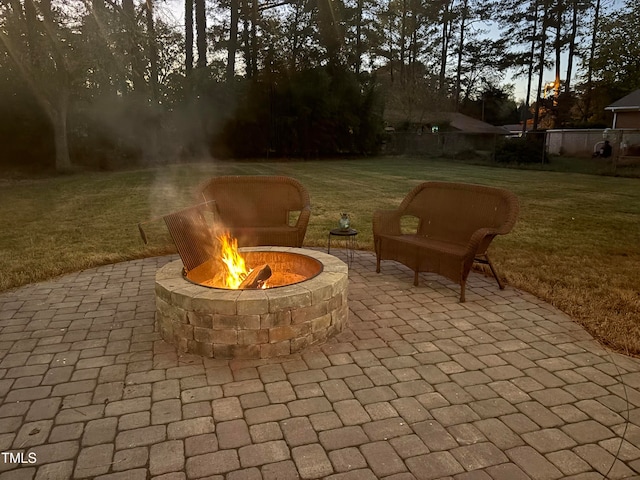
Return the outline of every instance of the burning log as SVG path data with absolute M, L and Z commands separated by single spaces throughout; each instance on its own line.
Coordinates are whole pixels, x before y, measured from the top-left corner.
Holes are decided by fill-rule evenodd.
M 242 282 L 237 289 L 258 289 L 262 287 L 266 280 L 270 278 L 272 274 L 272 270 L 268 264 L 263 264 L 253 269 Z

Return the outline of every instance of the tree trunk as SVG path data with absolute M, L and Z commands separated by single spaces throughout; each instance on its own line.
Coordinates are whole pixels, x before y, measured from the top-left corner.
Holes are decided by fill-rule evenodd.
M 319 39 L 326 52 L 326 58 L 328 65 L 331 70 L 340 66 L 342 62 L 341 53 L 341 49 L 344 44 L 344 35 L 336 16 L 336 12 L 341 12 L 341 0 L 319 0 L 317 4 L 317 22 L 319 33 Z
M 406 40 L 407 9 L 407 0 L 402 0 L 401 33 L 399 45 L 400 63 L 400 69 L 399 73 L 400 79 L 400 83 L 403 84 L 405 80 L 405 62 Z
M 394 66 L 393 45 L 393 16 L 391 10 L 389 10 L 388 18 L 389 20 L 388 24 L 389 28 L 389 60 L 390 74 L 390 78 L 392 85 L 394 82 L 394 69 L 393 64 Z
M 300 15 L 301 6 L 297 4 L 295 6 L 294 21 L 292 26 L 293 30 L 293 34 L 291 52 L 291 56 L 289 64 L 289 67 L 292 72 L 296 70 L 297 66 L 299 49 L 299 34 L 298 27 Z
M 250 78 L 252 77 L 252 68 L 251 49 L 249 41 L 249 16 L 250 8 L 247 0 L 243 0 L 242 6 L 243 28 L 242 38 L 244 49 L 244 56 L 246 65 L 247 77 Z
M 257 34 L 258 12 L 258 0 L 252 0 L 252 11 L 251 34 L 251 56 L 252 76 L 258 75 L 257 74 L 258 69 L 257 64 L 257 59 L 258 55 L 257 48 Z
M 356 23 L 356 46 L 355 73 L 358 74 L 360 73 L 362 58 L 362 42 L 361 38 L 362 32 L 362 24 L 363 4 L 363 0 L 358 0 L 357 4 Z
M 570 34 L 566 76 L 565 85 L 565 92 L 568 96 L 571 92 L 571 80 L 573 64 L 573 61 L 575 53 L 576 39 L 578 27 L 578 4 L 577 0 L 573 0 L 572 3 L 573 10 L 572 15 L 572 26 Z
M 417 81 L 416 80 L 416 65 L 418 57 L 418 27 L 419 23 L 418 19 L 419 15 L 417 6 L 415 1 L 412 2 L 411 32 L 410 55 L 410 66 L 411 64 L 410 74 L 413 82 Z
M 543 81 L 545 63 L 546 31 L 548 20 L 548 6 L 546 2 L 543 3 L 543 14 L 541 36 L 541 40 L 539 62 L 539 75 L 536 99 L 536 106 L 534 114 L 533 129 L 535 132 L 538 128 L 540 109 L 540 104 Z
M 133 85 L 134 91 L 142 91 L 145 86 L 143 71 L 144 70 L 140 56 L 137 41 L 137 26 L 135 10 L 133 0 L 122 0 L 122 9 L 124 16 L 124 21 L 126 29 L 125 36 L 125 50 L 129 58 L 129 62 L 131 70 L 131 78 Z
M 227 63 L 227 82 L 233 81 L 235 74 L 235 62 L 237 46 L 238 32 L 238 17 L 239 9 L 238 0 L 230 0 L 230 26 Z
M 446 74 L 447 59 L 448 55 L 449 37 L 449 12 L 450 2 L 449 0 L 445 0 L 444 6 L 442 26 L 442 35 L 441 58 L 439 77 L 439 88 L 441 91 L 444 87 Z
M 458 50 L 455 87 L 454 100 L 456 111 L 458 110 L 460 97 L 461 86 L 462 64 L 464 45 L 466 22 L 468 11 L 468 0 L 464 0 L 460 27 L 460 32 Z
M 561 4 L 561 0 L 556 0 L 557 4 L 556 5 L 557 9 L 555 21 L 556 22 L 555 29 L 554 47 L 555 51 L 555 67 L 554 90 L 554 94 L 555 98 L 554 103 L 557 103 L 558 97 L 560 92 L 561 74 L 561 59 L 563 42 L 562 36 L 563 14 L 563 5 Z
M 147 44 L 150 67 L 150 82 L 152 98 L 156 102 L 159 98 L 158 79 L 158 51 L 156 39 L 155 23 L 153 13 L 153 0 L 146 0 L 147 39 Z
M 206 15 L 205 0 L 195 0 L 196 31 L 197 35 L 196 41 L 198 57 L 196 64 L 197 68 L 203 68 L 207 66 L 207 49 L 206 26 Z
M 194 39 L 193 30 L 193 19 L 194 9 L 193 0 L 185 0 L 185 72 L 186 76 L 189 76 L 193 69 L 193 62 L 194 58 L 193 53 L 193 43 Z
M 537 29 L 538 18 L 539 0 L 535 0 L 533 3 L 534 16 L 533 14 L 533 24 L 531 36 L 531 47 L 529 57 L 529 62 L 527 80 L 527 91 L 525 99 L 524 114 L 522 133 L 525 134 L 527 130 L 527 118 L 529 111 L 533 70 L 535 52 L 535 48 Z
M 115 95 L 119 87 L 122 91 L 126 91 L 125 67 L 122 62 L 117 62 L 114 55 L 111 47 L 107 40 L 109 35 L 107 24 L 107 14 L 105 0 L 91 0 L 91 15 L 87 19 L 87 26 L 85 41 L 89 43 L 91 53 L 95 59 L 95 68 L 92 75 L 92 79 L 95 85 L 95 90 L 107 95 Z
M 601 0 L 596 0 L 592 32 L 591 43 L 589 53 L 586 88 L 586 95 L 583 119 L 586 122 L 590 116 L 593 82 L 593 61 L 595 56 L 596 38 L 599 25 L 599 17 L 601 2 Z

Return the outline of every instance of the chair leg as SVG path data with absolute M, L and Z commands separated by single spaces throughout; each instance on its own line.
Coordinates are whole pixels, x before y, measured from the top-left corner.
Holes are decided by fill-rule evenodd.
M 376 257 L 376 273 L 380 273 L 380 258 L 377 254 Z
M 500 289 L 503 290 L 505 287 L 498 274 L 488 256 L 485 253 L 485 257 L 492 273 L 496 280 L 498 284 Z
M 461 283 L 460 304 L 465 302 L 465 294 L 466 280 L 463 280 Z
M 419 271 L 416 270 L 414 273 L 414 286 L 416 286 L 416 288 L 419 284 Z
M 488 265 L 501 290 L 503 290 L 505 287 L 492 263 L 489 258 L 487 254 L 484 254 L 481 256 L 485 258 L 477 258 L 474 260 L 482 264 Z

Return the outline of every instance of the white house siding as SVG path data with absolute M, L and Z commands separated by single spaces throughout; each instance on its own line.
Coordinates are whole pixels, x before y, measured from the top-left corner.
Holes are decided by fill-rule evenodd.
M 603 129 L 582 129 L 566 130 L 548 130 L 546 133 L 546 145 L 549 153 L 553 154 L 573 156 L 591 156 L 598 143 L 603 142 Z M 618 147 L 618 143 L 615 139 L 615 133 L 619 132 L 621 137 L 619 142 L 629 146 L 640 145 L 640 130 L 610 130 L 610 140 L 614 150 L 614 156 Z

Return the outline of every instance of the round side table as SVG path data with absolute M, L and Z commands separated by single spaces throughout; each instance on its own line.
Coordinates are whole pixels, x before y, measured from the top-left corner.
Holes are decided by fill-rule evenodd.
M 351 266 L 354 254 L 355 249 L 357 248 L 356 237 L 358 235 L 358 231 L 352 228 L 345 230 L 338 228 L 329 231 L 328 238 L 328 249 L 327 253 L 330 253 L 331 245 L 331 241 L 332 237 L 340 237 L 344 239 L 348 265 Z

